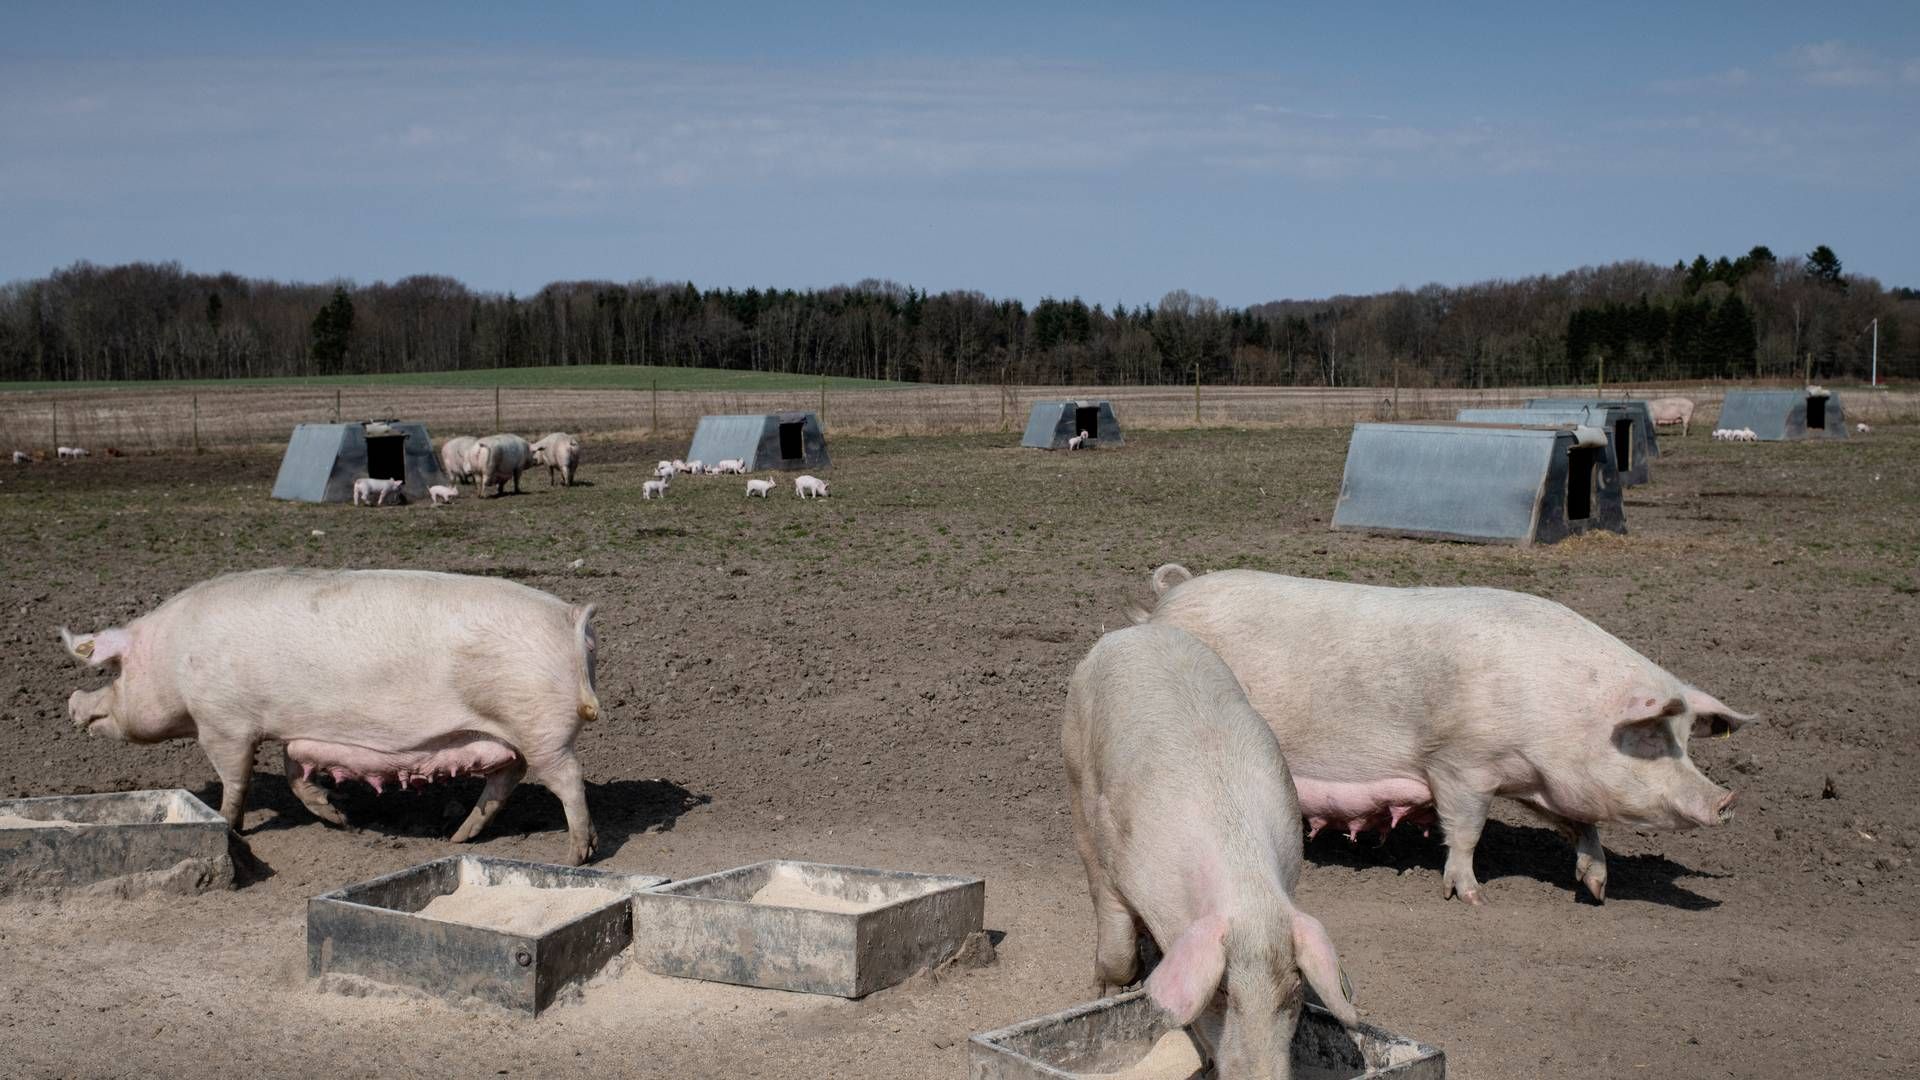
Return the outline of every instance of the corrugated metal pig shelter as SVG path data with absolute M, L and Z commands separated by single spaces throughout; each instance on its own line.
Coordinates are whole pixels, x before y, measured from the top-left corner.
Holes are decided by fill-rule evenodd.
M 1333 528 L 1424 538 L 1524 545 L 1554 542 L 1595 529 L 1626 532 L 1621 486 L 1603 437 L 1589 428 L 1584 442 L 1573 428 L 1436 422 L 1432 423 L 1362 423 L 1354 428 L 1332 524 Z
M 1632 413 L 1624 408 L 1589 405 L 1562 409 L 1468 408 L 1458 410 L 1455 419 L 1462 422 L 1529 425 L 1578 426 L 1583 425 L 1601 429 L 1607 433 L 1609 449 L 1623 486 L 1634 486 L 1648 482 L 1650 471 L 1644 449 L 1636 447 L 1632 434 Z
M 403 480 L 403 492 L 409 501 L 428 501 L 428 487 L 448 483 L 424 423 L 390 420 L 298 425 L 291 435 L 272 492 L 272 498 L 312 502 L 351 502 L 354 480 L 363 477 Z
M 1648 403 L 1642 400 L 1583 398 L 1533 398 L 1526 403 L 1528 409 L 1543 408 L 1553 410 L 1562 410 L 1571 407 L 1596 405 L 1630 410 L 1632 416 L 1633 454 L 1650 460 L 1660 456 L 1656 427 Z
M 1726 429 L 1752 429 L 1759 441 L 1779 441 L 1849 437 L 1840 398 L 1816 386 L 1803 390 L 1729 390 L 1726 394 L 1716 427 Z
M 779 469 L 790 470 L 824 468 L 831 466 L 820 422 L 813 412 L 782 412 L 773 414 L 713 415 L 703 416 L 698 424 L 686 459 L 710 465 L 719 461 L 737 459 L 744 462 L 747 470 Z
M 1048 400 L 1034 402 L 1021 443 L 1025 448 L 1066 449 L 1070 440 L 1083 430 L 1089 434 L 1091 444 L 1103 447 L 1116 447 L 1124 444 L 1124 437 L 1109 402 L 1105 400 Z

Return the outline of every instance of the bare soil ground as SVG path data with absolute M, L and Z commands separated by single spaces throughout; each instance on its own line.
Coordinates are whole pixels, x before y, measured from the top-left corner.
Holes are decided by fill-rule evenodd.
M 1091 917 L 1069 832 L 1056 738 L 1070 668 L 1165 560 L 1204 570 L 1241 566 L 1383 584 L 1486 584 L 1557 598 L 1762 722 L 1727 740 L 1694 744 L 1702 768 L 1743 795 L 1728 828 L 1672 835 L 1605 828 L 1613 880 L 1604 907 L 1580 900 L 1565 843 L 1511 807 L 1489 826 L 1478 860 L 1492 903 L 1479 911 L 1441 900 L 1442 844 L 1405 828 L 1383 846 L 1324 834 L 1309 847 L 1300 903 L 1328 924 L 1367 1020 L 1445 1047 L 1456 1077 L 1909 1076 L 1920 1059 L 1920 894 L 1916 882 L 1920 589 L 1920 430 L 1902 426 L 1834 445 L 1720 445 L 1698 425 L 1692 439 L 1665 438 L 1651 485 L 1629 491 L 1630 534 L 1520 551 L 1329 533 L 1346 440 L 1344 429 L 1140 432 L 1121 450 L 1074 454 L 1018 450 L 1006 436 L 836 441 L 831 500 L 746 500 L 738 478 L 685 480 L 664 503 L 638 499 L 647 466 L 681 444 L 589 442 L 584 487 L 560 491 L 531 476 L 518 498 L 372 509 L 270 502 L 274 454 L 176 455 L 1 471 L 0 795 L 184 786 L 217 804 L 213 773 L 190 742 L 143 748 L 75 735 L 63 719 L 66 694 L 97 681 L 66 660 L 50 628 L 124 622 L 185 585 L 223 571 L 274 565 L 419 567 L 504 575 L 600 608 L 602 719 L 580 741 L 606 867 L 683 877 L 777 857 L 984 876 L 1000 960 L 990 968 L 921 977 L 858 1002 L 665 980 L 628 967 L 535 1021 L 394 996 L 325 994 L 305 981 L 305 898 L 457 850 L 444 840 L 478 790 L 467 781 L 378 797 L 354 784 L 339 799 L 360 832 L 322 826 L 287 791 L 277 751 L 263 751 L 245 837 L 258 864 L 242 889 L 191 899 L 0 901 L 0 1075 L 24 1076 L 494 1075 L 960 1077 L 967 1035 L 1084 1001 L 1091 975 Z M 551 861 L 566 850 L 558 800 L 528 784 L 471 851 Z

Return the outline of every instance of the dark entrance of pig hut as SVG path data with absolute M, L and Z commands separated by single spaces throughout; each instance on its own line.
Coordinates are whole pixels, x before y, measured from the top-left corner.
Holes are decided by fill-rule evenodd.
M 1025 447 L 1060 450 L 1068 448 L 1069 441 L 1083 431 L 1088 433 L 1090 447 L 1111 448 L 1124 445 L 1124 437 L 1110 403 L 1105 400 L 1042 400 L 1033 403 L 1021 443 Z
M 1528 400 L 1526 408 L 1533 409 L 1563 410 L 1571 407 L 1592 406 L 1626 410 L 1631 421 L 1632 438 L 1630 444 L 1629 457 L 1634 460 L 1650 460 L 1660 456 L 1656 427 L 1647 401 L 1635 399 L 1557 398 L 1536 398 Z
M 828 468 L 831 464 L 822 429 L 816 414 L 809 412 L 783 412 L 768 414 L 720 415 L 703 416 L 698 424 L 686 458 L 710 465 L 723 460 L 741 460 L 748 471 L 772 469 L 792 470 Z
M 1760 441 L 1785 441 L 1848 437 L 1841 399 L 1814 385 L 1803 390 L 1729 390 L 1724 397 L 1717 428 L 1738 430 L 1751 429 Z
M 1525 545 L 1554 542 L 1591 530 L 1626 532 L 1621 486 L 1602 433 L 1589 429 L 1594 441 L 1583 445 L 1577 427 L 1457 422 L 1429 423 L 1363 423 L 1355 427 L 1331 526 L 1336 529 L 1421 538 Z
M 291 435 L 272 490 L 272 498 L 312 502 L 351 502 L 354 480 L 364 477 L 401 480 L 408 501 L 428 502 L 428 487 L 447 482 L 425 424 L 410 421 L 372 420 L 355 423 L 299 424 Z

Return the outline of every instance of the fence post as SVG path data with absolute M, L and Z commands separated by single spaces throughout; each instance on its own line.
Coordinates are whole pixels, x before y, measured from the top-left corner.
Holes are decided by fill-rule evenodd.
M 58 404 L 57 399 L 50 403 L 52 423 L 52 446 L 57 448 L 59 444 L 58 429 Z
M 200 432 L 198 418 L 197 393 L 191 396 L 192 430 L 193 451 L 196 455 L 202 453 L 200 438 Z
M 821 375 L 819 417 L 820 423 L 824 426 L 826 421 L 827 403 L 827 379 L 824 373 Z
M 501 388 L 496 384 L 494 396 L 494 404 L 495 420 L 494 429 L 497 433 L 503 430 L 501 404 Z
M 1196 363 L 1194 369 L 1194 426 L 1197 428 L 1201 426 L 1201 402 L 1200 379 L 1200 365 Z
M 652 382 L 652 434 L 656 436 L 660 433 L 659 404 L 658 397 L 658 381 L 656 377 Z

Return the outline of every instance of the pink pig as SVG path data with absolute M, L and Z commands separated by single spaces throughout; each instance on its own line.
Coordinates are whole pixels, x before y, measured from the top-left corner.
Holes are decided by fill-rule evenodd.
M 595 719 L 593 610 L 507 580 L 417 571 L 272 569 L 227 575 L 192 586 L 126 626 L 79 636 L 60 631 L 70 653 L 91 666 L 113 665 L 119 677 L 100 689 L 74 691 L 67 708 L 76 728 L 140 743 L 196 737 L 222 781 L 221 814 L 238 831 L 259 742 L 284 742 L 290 787 L 313 814 L 334 825 L 346 823 L 311 774 L 401 786 L 469 773 L 487 778 L 477 804 L 452 839 L 463 843 L 479 834 L 528 771 L 558 795 L 566 813 L 573 863 L 590 858 L 596 845 L 574 741 L 583 722 Z
M 1344 991 L 1335 950 L 1322 925 L 1293 902 L 1301 867 L 1300 811 L 1280 746 L 1223 661 L 1191 635 L 1168 625 L 1125 628 L 1102 637 L 1071 677 L 1062 737 L 1075 839 L 1086 870 L 1096 921 L 1096 995 L 1130 984 L 1137 977 L 1136 927 L 1142 923 L 1166 955 L 1145 982 L 1149 996 L 1206 1045 L 1223 1079 L 1289 1076 L 1290 1048 L 1302 1006 L 1301 977 L 1349 1029 L 1358 1019 Z
M 1606 863 L 1596 824 L 1615 821 L 1639 828 L 1685 829 L 1730 821 L 1736 795 L 1708 780 L 1687 757 L 1690 736 L 1729 734 L 1751 718 L 1679 679 L 1561 604 L 1526 594 L 1486 588 L 1386 588 L 1233 569 L 1196 577 L 1171 563 L 1153 572 L 1156 606 L 1134 619 L 1185 629 L 1219 653 L 1280 740 L 1311 829 L 1337 822 L 1349 834 L 1438 818 L 1449 845 L 1443 893 L 1477 905 L 1484 899 L 1471 862 L 1493 797 L 1509 797 L 1532 809 L 1576 844 L 1575 876 L 1597 900 L 1605 896 Z

